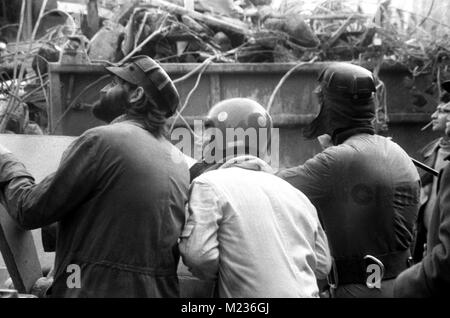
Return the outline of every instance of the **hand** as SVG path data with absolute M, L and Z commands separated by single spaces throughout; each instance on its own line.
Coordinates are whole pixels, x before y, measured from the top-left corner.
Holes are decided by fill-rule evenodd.
M 329 147 L 333 146 L 331 136 L 327 135 L 329 134 L 325 134 L 318 137 L 317 138 L 323 150 L 327 149 Z
M 30 293 L 33 295 L 37 296 L 39 298 L 45 298 L 48 290 L 51 286 L 53 283 L 53 277 L 48 278 L 46 277 L 40 277 L 33 286 Z

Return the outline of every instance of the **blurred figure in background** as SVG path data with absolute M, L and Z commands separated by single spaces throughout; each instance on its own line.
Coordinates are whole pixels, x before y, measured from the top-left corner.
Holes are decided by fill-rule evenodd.
M 421 262 L 406 270 L 397 277 L 394 287 L 394 296 L 399 297 L 415 298 L 430 297 L 441 297 L 444 299 L 450 299 L 450 166 L 448 163 L 450 156 L 444 158 L 446 163 L 445 167 L 440 173 L 437 183 L 437 196 L 428 226 L 427 237 L 427 246 L 424 257 Z M 450 116 L 447 115 L 447 119 L 445 133 L 450 137 Z
M 432 116 L 432 127 L 433 131 L 441 133 L 441 137 L 431 142 L 421 150 L 422 160 L 425 164 L 440 172 L 447 164 L 446 158 L 450 155 L 450 138 L 445 134 L 446 129 L 447 117 L 450 113 L 450 81 L 447 81 L 442 84 L 443 93 L 440 97 L 440 102 Z M 415 241 L 413 247 L 413 259 L 416 263 L 421 261 L 425 252 L 427 234 L 430 224 L 436 201 L 438 182 L 438 178 L 428 173 L 421 173 L 421 203 L 415 229 Z

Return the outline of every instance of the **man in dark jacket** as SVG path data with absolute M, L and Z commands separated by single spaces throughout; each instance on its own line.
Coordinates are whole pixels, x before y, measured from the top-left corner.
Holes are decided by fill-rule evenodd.
M 422 261 L 400 274 L 395 281 L 394 290 L 394 296 L 399 297 L 445 297 L 450 298 L 450 165 L 448 165 L 449 155 L 445 159 L 447 163 L 443 171 L 441 171 L 438 181 L 436 202 L 432 213 L 427 235 L 427 244 L 426 253 Z M 450 122 L 448 117 L 445 132 L 450 137 Z
M 84 133 L 65 152 L 58 170 L 38 184 L 19 161 L 5 147 L 0 147 L 0 180 L 2 201 L 11 216 L 25 229 L 35 229 L 58 221 L 54 282 L 48 294 L 54 297 L 179 297 L 179 288 L 176 270 L 179 259 L 177 243 L 184 223 L 184 207 L 187 200 L 189 172 L 180 152 L 162 135 L 167 118 L 174 113 L 179 103 L 178 93 L 169 77 L 157 63 L 147 56 L 135 58 L 124 66 L 107 68 L 114 75 L 114 81 L 104 89 L 99 107 L 104 108 L 114 104 L 125 109 L 125 115 L 115 119 L 110 125 L 94 128 Z
M 446 90 L 450 90 L 450 81 L 446 81 L 441 85 L 444 92 L 440 98 L 440 102 L 432 116 L 432 127 L 433 131 L 442 133 L 441 137 L 433 141 L 423 148 L 421 152 L 424 163 L 436 170 L 440 171 L 448 164 L 444 159 L 450 155 L 450 139 L 445 133 L 447 117 L 450 113 L 450 93 Z M 428 173 L 421 174 L 421 203 L 415 229 L 415 239 L 413 249 L 413 258 L 416 263 L 422 260 L 425 250 L 427 233 L 430 223 L 436 200 L 438 178 Z
M 345 63 L 334 63 L 324 70 L 319 78 L 320 84 L 316 90 L 321 106 L 320 114 L 305 131 L 305 136 L 309 138 L 328 136 L 331 146 L 301 166 L 280 171 L 278 175 L 305 193 L 317 208 L 328 236 L 331 253 L 335 262 L 332 293 L 335 297 L 391 297 L 394 278 L 407 267 L 407 260 L 410 255 L 413 225 L 417 215 L 419 200 L 419 175 L 411 160 L 402 148 L 387 138 L 376 135 L 372 124 L 374 117 L 374 94 L 376 90 L 372 73 L 361 67 Z

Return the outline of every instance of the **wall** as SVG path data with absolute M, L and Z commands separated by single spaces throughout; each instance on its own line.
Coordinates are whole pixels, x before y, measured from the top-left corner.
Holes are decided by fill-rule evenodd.
M 190 125 L 205 116 L 211 106 L 223 99 L 233 97 L 251 97 L 266 106 L 275 87 L 284 74 L 294 66 L 294 64 L 213 64 L 205 71 L 197 89 L 182 114 Z M 309 123 L 318 111 L 312 92 L 316 85 L 317 75 L 327 63 L 315 63 L 299 70 L 290 76 L 276 96 L 271 112 L 275 126 L 280 129 L 280 163 L 283 168 L 302 163 L 321 150 L 317 142 L 304 140 L 301 136 L 302 127 Z M 98 92 L 109 80 L 102 80 L 88 89 L 89 84 L 99 79 L 106 72 L 102 66 L 77 66 L 50 64 L 51 95 L 52 97 L 50 123 L 54 134 L 77 136 L 87 129 L 102 124 L 92 116 L 89 107 L 98 97 Z M 414 107 L 411 94 L 404 84 L 405 77 L 409 76 L 409 71 L 397 65 L 383 67 L 380 76 L 385 83 L 387 88 L 390 125 L 387 134 L 407 150 L 410 155 L 417 157 L 418 150 L 436 136 L 429 130 L 421 133 L 420 128 L 430 121 L 430 115 L 434 110 L 436 103 L 434 96 L 426 96 L 428 103 L 425 107 Z M 175 80 L 191 70 L 198 65 L 184 64 L 165 64 L 164 67 Z M 197 74 L 176 85 L 181 95 L 182 105 L 197 79 Z M 423 92 L 430 84 L 429 76 L 422 76 L 416 80 L 415 85 Z M 182 125 L 183 121 L 179 120 L 176 125 Z

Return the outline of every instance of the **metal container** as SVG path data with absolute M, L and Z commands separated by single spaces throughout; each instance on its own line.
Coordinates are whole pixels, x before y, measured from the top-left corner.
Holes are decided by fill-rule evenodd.
M 268 104 L 271 94 L 280 80 L 295 64 L 290 63 L 274 64 L 211 64 L 203 74 L 196 90 L 182 114 L 191 126 L 195 120 L 203 118 L 212 105 L 223 99 L 234 97 L 249 97 L 255 99 L 264 106 Z M 278 93 L 272 106 L 271 113 L 274 120 L 274 126 L 280 129 L 280 167 L 286 167 L 300 164 L 320 151 L 320 147 L 316 141 L 306 141 L 301 136 L 301 129 L 309 123 L 318 111 L 318 107 L 315 103 L 312 92 L 315 87 L 318 73 L 329 63 L 322 62 L 311 64 L 299 69 L 288 78 Z M 50 62 L 50 114 L 49 123 L 52 134 L 77 136 L 89 128 L 103 124 L 92 116 L 89 107 L 98 97 L 98 92 L 110 79 L 100 79 L 106 72 L 104 67 L 99 65 L 64 65 Z M 407 68 L 397 65 L 382 66 L 379 77 L 385 82 L 387 89 L 387 99 L 390 123 L 388 134 L 403 147 L 411 156 L 416 157 L 419 149 L 436 136 L 430 130 L 421 133 L 420 128 L 429 121 L 436 104 L 431 95 L 427 106 L 420 108 L 414 106 L 411 94 L 404 84 L 404 78 L 411 75 Z M 176 79 L 193 70 L 199 64 L 161 64 L 172 78 Z M 188 79 L 177 84 L 182 103 L 194 85 L 197 78 L 197 73 Z M 427 74 L 416 79 L 415 86 L 424 91 L 431 81 Z M 177 125 L 182 125 L 183 121 L 178 120 Z

